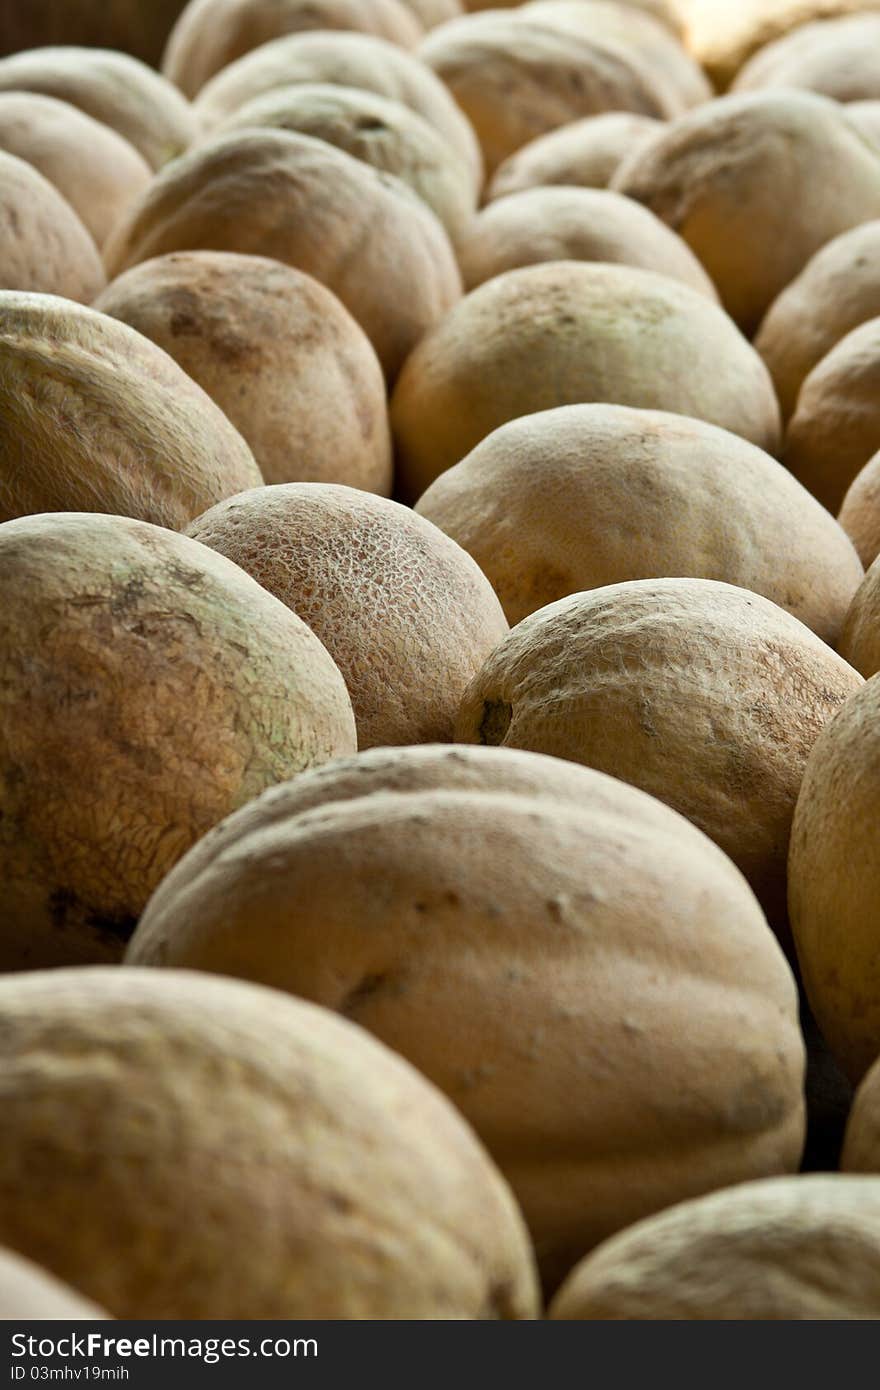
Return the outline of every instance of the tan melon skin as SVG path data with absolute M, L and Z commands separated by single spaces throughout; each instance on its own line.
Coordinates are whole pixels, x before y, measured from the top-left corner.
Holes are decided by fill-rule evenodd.
M 187 0 L 80 0 L 28 0 L 24 4 L 12 3 L 4 6 L 0 15 L 0 54 L 10 54 L 51 44 L 71 44 L 124 51 L 154 66 L 158 64 L 167 36 Z
M 362 329 L 330 291 L 309 276 L 267 258 L 206 251 L 171 254 L 136 266 L 115 280 L 95 302 L 95 309 L 122 321 L 164 350 L 215 402 L 248 443 L 267 483 L 302 480 L 342 482 L 387 496 L 391 488 L 392 464 L 384 379 L 376 354 Z
M 83 1289 L 118 1317 L 146 1319 L 511 1319 L 535 1317 L 539 1307 L 532 1253 L 512 1195 L 478 1142 L 450 1105 L 412 1068 L 351 1024 L 311 1005 L 250 985 L 192 973 L 99 968 L 41 972 L 0 981 L 0 1030 L 4 1085 L 3 1145 L 0 1160 L 0 1233 L 4 1240 Z
M 30 291 L 61 296 L 72 301 L 88 302 L 103 288 L 106 278 L 100 256 L 92 238 L 71 206 L 53 184 L 30 163 L 0 149 L 0 290 Z
M 639 53 L 625 43 L 600 34 L 577 33 L 519 10 L 463 17 L 431 30 L 417 50 L 418 56 L 443 80 L 477 134 L 488 178 L 514 152 L 537 137 L 581 117 L 610 110 L 626 110 L 665 120 L 684 109 L 684 102 Z
M 853 480 L 847 491 L 839 513 L 840 524 L 850 537 L 866 569 L 872 565 L 880 551 L 880 452 L 863 467 Z
M 874 145 L 880 147 L 880 99 L 848 103 L 845 109 L 845 114 L 852 124 Z
M 414 49 L 425 31 L 414 15 L 400 0 L 190 0 L 172 31 L 162 61 L 162 72 L 191 99 L 221 69 L 263 44 L 289 34 L 313 30 L 331 31 L 336 29 L 363 32 Z
M 368 91 L 325 83 L 305 83 L 275 89 L 235 110 L 216 127 L 216 134 L 251 128 L 279 128 L 321 139 L 376 169 L 401 179 L 437 215 L 454 242 L 461 238 L 475 214 L 478 198 L 469 166 L 436 129 L 410 107 Z
M 511 625 L 568 594 L 629 580 L 668 576 L 689 576 L 722 581 L 765 595 L 834 645 L 864 571 L 845 532 L 777 462 L 736 436 L 707 424 L 666 413 L 599 404 L 565 407 L 512 421 L 485 439 L 466 459 L 436 479 L 415 507 L 465 548 L 491 580 Z
M 33 93 L 0 93 L 0 149 L 33 165 L 66 198 L 100 248 L 123 210 L 148 184 L 152 172 L 139 152 L 116 132 L 67 103 Z
M 744 880 L 712 844 L 655 800 L 591 771 L 521 752 L 438 747 L 379 751 L 332 764 L 264 796 L 208 836 L 157 890 L 128 949 L 130 963 L 188 966 L 270 983 L 345 1013 L 408 1058 L 459 1106 L 511 1183 L 530 1226 L 545 1284 L 553 1288 L 584 1251 L 615 1230 L 682 1197 L 754 1176 L 796 1169 L 803 1139 L 803 1053 L 791 974 Z
M 416 17 L 425 29 L 431 28 L 463 13 L 463 6 L 460 0 L 402 0 L 405 5 Z
M 875 0 L 735 0 L 678 0 L 685 24 L 687 46 L 704 68 L 720 92 L 725 90 L 754 53 L 799 27 L 812 21 L 834 18 L 853 13 L 871 12 L 879 8 Z
M 880 1180 L 825 1174 L 812 1174 L 746 1183 L 670 1208 L 609 1240 L 574 1271 L 553 1302 L 548 1316 L 555 1320 L 877 1320 L 880 1309 Z
M 880 159 L 873 147 L 858 133 L 837 104 L 814 93 L 793 90 L 735 94 L 689 111 L 619 166 L 611 187 L 645 204 L 682 236 L 704 265 L 730 314 L 747 335 L 754 333 L 772 302 L 826 242 L 857 225 L 880 216 Z
M 753 342 L 771 372 L 784 419 L 788 421 L 796 409 L 798 395 L 807 376 L 847 333 L 880 313 L 880 274 L 877 267 L 880 256 L 880 219 L 856 227 L 831 240 L 813 256 L 799 275 L 785 288 L 771 305 Z
M 706 75 L 659 15 L 650 13 L 647 8 L 624 0 L 532 0 L 518 9 L 521 16 L 557 25 L 574 33 L 606 36 L 638 55 L 647 69 L 654 72 L 674 95 L 677 104 L 687 107 L 709 100 L 715 95 Z
M 0 1250 L 0 1321 L 71 1320 L 84 1321 L 105 1320 L 110 1316 L 100 1308 L 51 1276 L 30 1261 L 8 1250 Z
M 33 513 L 76 510 L 128 515 L 176 530 L 224 496 L 261 483 L 261 474 L 245 441 L 210 398 L 165 353 L 134 330 L 98 312 L 54 296 L 0 292 L 0 403 L 4 424 L 0 448 L 0 522 Z
M 617 0 L 624 8 L 643 12 L 661 21 L 678 36 L 682 30 L 682 24 L 675 5 L 668 0 Z M 470 12 L 493 9 L 515 8 L 522 4 L 522 0 L 465 0 L 463 8 Z
M 325 649 L 304 623 L 230 562 L 183 536 L 128 518 L 66 513 L 31 517 L 0 526 L 0 878 L 5 886 L 0 911 L 0 970 L 117 960 L 152 890 L 177 859 L 213 824 L 275 782 L 356 747 L 353 715 L 342 677 Z
M 877 904 L 880 893 L 880 859 L 874 827 L 880 763 L 880 678 L 874 676 L 856 693 L 818 739 L 806 767 L 793 824 L 789 865 L 789 910 L 803 980 L 814 1014 L 832 1051 L 851 1081 L 859 1082 L 880 1052 L 880 964 L 877 953 Z
M 506 272 L 469 293 L 411 353 L 392 394 L 391 416 L 401 491 L 413 500 L 496 428 L 512 419 L 559 406 L 596 401 L 668 411 L 717 423 L 773 454 L 780 446 L 778 407 L 766 367 L 721 309 L 701 294 L 677 282 L 645 270 L 613 265 L 557 262 Z
M 880 317 L 875 317 L 848 332 L 805 377 L 786 435 L 782 461 L 829 510 L 839 510 L 851 484 L 880 448 Z
M 863 683 L 861 676 L 796 619 L 763 597 L 730 585 L 697 577 L 631 581 L 569 596 L 536 612 L 513 628 L 465 693 L 456 725 L 456 741 L 531 749 L 591 766 L 636 785 L 672 806 L 716 841 L 745 874 L 772 924 L 786 944 L 785 870 L 792 816 L 807 756 L 824 725 Z
M 484 181 L 482 154 L 473 130 L 444 83 L 414 55 L 393 44 L 368 35 L 340 32 L 294 34 L 262 46 L 225 68 L 200 91 L 193 108 L 204 132 L 212 132 L 225 117 L 255 98 L 281 87 L 316 82 L 364 89 L 410 107 L 435 127 L 470 170 L 476 195 Z
M 154 170 L 186 149 L 199 130 L 193 110 L 181 93 L 157 72 L 127 54 L 114 51 L 73 46 L 53 46 L 17 53 L 0 61 L 0 91 L 26 91 L 62 99 L 110 127 L 133 145 Z
M 876 1061 L 867 1072 L 858 1088 L 849 1117 L 840 1167 L 846 1172 L 872 1174 L 880 1171 L 880 1072 Z
M 607 187 L 623 159 L 662 127 L 662 123 L 654 118 L 627 112 L 609 112 L 573 121 L 524 145 L 498 167 L 487 189 L 487 201 L 531 188 L 552 185 L 569 185 L 600 188 Z
M 449 239 L 438 219 L 403 183 L 376 171 L 321 140 L 282 130 L 245 130 L 216 138 L 164 169 L 119 224 L 104 253 L 111 277 L 145 260 L 175 251 L 198 250 L 232 251 L 277 259 L 313 276 L 332 291 L 365 330 L 390 381 L 416 343 L 461 297 L 461 279 Z
M 534 188 L 493 202 L 473 218 L 467 233 L 458 240 L 457 253 L 466 291 L 506 271 L 539 263 L 562 260 L 618 263 L 664 274 L 687 285 L 717 303 L 717 294 L 708 276 L 690 249 L 655 216 L 631 200 L 605 190 L 562 188 Z
M 191 524 L 188 534 L 236 563 L 304 620 L 322 641 L 344 675 L 355 713 L 359 747 L 451 740 L 458 706 L 464 690 L 509 628 L 491 585 L 472 558 L 443 532 L 402 505 L 341 486 L 305 483 L 254 490 L 210 510 Z
M 880 13 L 850 15 L 803 26 L 757 52 L 740 72 L 732 86 L 733 91 L 758 90 L 773 87 L 795 87 L 816 91 L 843 103 L 880 97 Z
M 853 596 L 840 639 L 839 652 L 867 679 L 880 671 L 880 568 L 875 562 L 868 570 L 863 581 Z

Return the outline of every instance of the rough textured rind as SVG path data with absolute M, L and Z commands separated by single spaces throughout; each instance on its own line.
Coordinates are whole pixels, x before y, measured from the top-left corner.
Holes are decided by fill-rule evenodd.
M 84 1321 L 105 1320 L 110 1316 L 96 1305 L 56 1279 L 28 1260 L 10 1250 L 0 1250 L 0 1321 L 72 1320 Z
M 880 566 L 875 562 L 869 569 L 851 602 L 839 643 L 839 653 L 867 679 L 880 671 Z
M 0 54 L 9 54 L 50 44 L 72 44 L 125 51 L 151 65 L 158 64 L 165 41 L 174 21 L 184 6 L 185 0 L 114 0 L 30 0 L 20 3 L 3 4 L 0 14 Z
M 859 1081 L 880 1052 L 880 958 L 877 951 L 877 903 L 880 898 L 880 860 L 876 831 L 876 808 L 880 776 L 880 677 L 874 676 L 857 691 L 819 737 L 807 762 L 793 823 L 789 864 L 789 909 L 803 979 L 813 1012 L 834 1055 L 852 1080 Z
M 309 481 L 341 482 L 385 495 L 391 490 L 392 464 L 384 379 L 376 354 L 362 329 L 330 291 L 309 276 L 271 259 L 197 250 L 160 257 L 126 271 L 96 300 L 95 309 L 125 322 L 163 349 L 213 400 L 247 440 L 266 482 Z
M 231 559 L 308 623 L 336 661 L 347 683 L 355 713 L 360 747 L 451 740 L 458 705 L 465 688 L 509 628 L 488 580 L 468 554 L 437 528 L 401 505 L 346 487 L 305 483 L 255 490 L 212 509 L 190 526 L 188 534 Z
M 711 580 L 672 578 L 621 583 L 567 597 L 532 614 L 512 629 L 465 693 L 456 726 L 456 741 L 525 748 L 584 763 L 642 788 L 678 810 L 719 844 L 745 874 L 776 930 L 785 941 L 785 869 L 792 815 L 806 760 L 824 725 L 863 684 L 862 677 L 798 620 L 758 594 Z
M 461 280 L 450 241 L 440 221 L 401 181 L 377 171 L 323 141 L 287 130 L 239 131 L 215 138 L 163 170 L 120 222 L 104 253 L 109 275 L 116 275 L 142 261 L 175 251 L 205 249 L 268 256 L 305 271 L 333 291 L 366 332 L 389 379 L 393 379 L 413 346 L 461 297 Z
M 489 177 L 507 157 L 535 138 L 580 117 L 611 110 L 627 110 L 662 119 L 684 110 L 684 103 L 652 68 L 646 59 L 622 41 L 586 32 L 581 34 L 522 11 L 511 14 L 501 11 L 458 19 L 433 29 L 418 48 L 418 55 L 446 84 L 476 133 Z
M 787 422 L 795 410 L 798 395 L 807 375 L 847 333 L 880 313 L 880 220 L 874 220 L 849 230 L 828 243 L 815 254 L 801 272 L 771 305 L 753 342 L 771 373 L 784 418 Z
M 305 83 L 275 89 L 237 109 L 217 126 L 217 134 L 248 128 L 279 128 L 322 139 L 376 169 L 401 179 L 440 219 L 453 241 L 461 237 L 476 212 L 477 194 L 469 167 L 438 131 L 410 107 L 368 91 L 323 83 Z
M 685 1195 L 797 1166 L 803 1137 L 803 1057 L 793 978 L 745 882 L 714 845 L 658 802 L 607 777 L 552 759 L 493 749 L 386 749 L 329 765 L 255 801 L 201 842 L 158 889 L 130 946 L 130 961 L 170 966 L 185 960 L 200 969 L 266 981 L 339 1010 L 401 1052 L 446 1092 L 473 1125 L 511 1183 L 529 1222 L 546 1284 L 553 1286 L 584 1251 L 616 1229 Z
M 222 69 L 259 46 L 289 34 L 315 30 L 359 31 L 413 49 L 425 31 L 409 8 L 398 0 L 190 0 L 172 31 L 162 60 L 162 72 L 191 98 Z
M 627 112 L 609 112 L 571 122 L 524 145 L 498 167 L 488 187 L 488 201 L 538 186 L 561 185 L 603 188 L 608 186 L 622 160 L 662 128 L 662 123 L 655 118 Z
M 483 185 L 482 157 L 475 133 L 443 82 L 421 61 L 398 46 L 372 36 L 341 32 L 307 33 L 275 40 L 251 52 L 219 73 L 200 91 L 194 109 L 205 130 L 210 131 L 225 117 L 249 101 L 277 88 L 304 83 L 327 83 L 368 90 L 408 106 L 433 125 L 466 164 L 471 173 L 476 191 Z
M 417 503 L 416 511 L 431 520 L 467 550 L 491 580 L 511 625 L 565 595 L 627 580 L 669 576 L 688 576 L 718 580 L 760 593 L 789 611 L 833 646 L 864 571 L 844 531 L 779 463 L 738 437 L 704 423 L 665 413 L 604 405 L 566 406 L 512 421 L 488 437 L 460 463 L 440 476 Z
M 880 448 L 880 317 L 872 318 L 846 334 L 805 377 L 786 435 L 782 461 L 829 510 L 837 511 L 853 481 Z
M 561 260 L 616 263 L 650 270 L 682 282 L 717 303 L 717 293 L 699 261 L 681 239 L 647 209 L 626 198 L 606 190 L 558 187 L 530 189 L 492 203 L 473 218 L 466 234 L 460 238 L 456 249 L 466 291 L 507 270 L 544 262 Z
M 574 33 L 606 37 L 622 44 L 625 49 L 637 55 L 649 71 L 673 93 L 677 104 L 692 106 L 711 99 L 714 93 L 705 73 L 659 15 L 649 13 L 644 6 L 628 4 L 626 0 L 532 0 L 517 10 L 523 17 L 551 24 Z
M 0 525 L 0 877 L 0 970 L 118 959 L 149 895 L 174 862 L 216 822 L 275 782 L 356 747 L 353 713 L 342 677 L 323 646 L 305 624 L 229 561 L 184 536 L 128 518 L 69 513 L 31 517 Z
M 15 54 L 0 61 L 0 91 L 29 91 L 65 100 L 126 138 L 141 154 L 154 170 L 189 147 L 199 128 L 193 110 L 177 88 L 158 73 L 129 55 L 114 51 L 72 46 L 42 48 Z
M 92 238 L 71 206 L 53 184 L 30 163 L 0 149 L 0 290 L 31 291 L 62 296 L 72 301 L 88 302 L 103 288 L 106 278 L 100 256 Z
M 33 165 L 68 201 L 100 248 L 126 204 L 141 192 L 151 178 L 150 167 L 134 147 L 114 131 L 68 103 L 34 93 L 0 92 L 0 149 Z M 39 238 L 35 238 L 35 249 L 42 250 Z
M 851 15 L 801 26 L 757 52 L 740 71 L 732 87 L 733 91 L 754 91 L 773 87 L 802 88 L 817 92 L 844 103 L 877 98 L 880 94 L 880 13 Z
M 557 262 L 506 272 L 469 293 L 414 350 L 400 375 L 392 399 L 391 415 L 401 487 L 414 499 L 493 430 L 510 419 L 563 405 L 595 401 L 671 411 L 721 425 L 773 454 L 780 447 L 779 409 L 765 365 L 722 310 L 697 291 L 651 271 L 611 265 Z
M 734 0 L 679 0 L 685 23 L 687 46 L 708 73 L 719 90 L 726 89 L 753 53 L 807 22 L 878 9 L 877 0 Z
M 225 496 L 260 484 L 262 477 L 247 444 L 209 397 L 162 351 L 131 328 L 95 311 L 55 296 L 0 291 L 0 522 L 31 513 L 79 510 L 128 515 L 176 529 Z
M 133 1319 L 514 1319 L 536 1317 L 539 1306 L 532 1256 L 525 1229 L 508 1187 L 453 1107 L 406 1063 L 354 1026 L 314 1006 L 250 985 L 187 973 L 113 968 L 47 971 L 0 982 L 0 1052 L 4 1081 L 0 1175 L 0 1237 L 82 1288 L 119 1317 Z
M 554 1301 L 548 1315 L 555 1320 L 876 1320 L 880 1314 L 880 1180 L 822 1174 L 749 1183 L 678 1205 L 621 1233 L 592 1254 L 574 1271 Z
M 834 101 L 809 92 L 793 90 L 738 94 L 709 103 L 677 119 L 620 165 L 611 187 L 647 205 L 685 239 L 708 271 L 727 310 L 745 332 L 753 334 L 771 303 L 827 241 L 861 223 L 880 216 L 880 160 L 874 147 L 861 136 Z
M 851 538 L 865 568 L 871 566 L 880 552 L 880 452 L 865 465 L 852 481 L 844 498 L 839 515 L 840 524 Z

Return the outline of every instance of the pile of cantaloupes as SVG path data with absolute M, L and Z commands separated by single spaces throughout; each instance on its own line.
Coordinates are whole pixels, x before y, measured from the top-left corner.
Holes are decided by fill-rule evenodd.
M 32 0 L 0 14 L 0 1318 L 798 1320 L 880 1318 L 880 266 L 880 5 L 847 0 L 176 0 Z

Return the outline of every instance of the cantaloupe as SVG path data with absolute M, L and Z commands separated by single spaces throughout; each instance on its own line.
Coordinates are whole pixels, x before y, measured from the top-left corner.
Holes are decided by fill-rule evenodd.
M 880 317 L 874 317 L 844 335 L 805 377 L 786 433 L 783 460 L 796 477 L 829 509 L 837 511 L 851 483 L 880 447 Z
M 826 1174 L 746 1183 L 674 1207 L 619 1234 L 583 1261 L 559 1292 L 549 1311 L 555 1320 L 766 1320 L 876 1320 L 880 1311 L 880 1180 Z
M 800 26 L 774 42 L 760 49 L 740 71 L 732 86 L 733 91 L 754 91 L 773 87 L 802 88 L 820 93 L 843 103 L 880 98 L 880 13 L 853 14 Z
M 840 524 L 851 538 L 866 570 L 880 553 L 880 453 L 877 453 L 857 474 L 846 492 L 839 514 Z
M 402 1054 L 442 1089 L 470 1121 L 515 1190 L 529 1225 L 546 1285 L 552 1288 L 586 1250 L 612 1232 L 673 1201 L 753 1176 L 795 1170 L 803 1140 L 803 1055 L 793 978 L 745 881 L 718 849 L 668 808 L 623 783 L 555 759 L 497 749 L 437 747 L 379 750 L 334 763 L 265 794 L 204 839 L 157 890 L 130 945 L 129 962 L 199 969 L 269 983 L 340 1011 Z
M 100 255 L 93 239 L 71 206 L 54 185 L 30 163 L 0 149 L 0 291 L 31 291 L 87 303 L 103 288 L 106 279 Z M 0 319 L 0 334 L 6 327 Z
M 836 642 L 850 603 L 863 575 L 858 558 L 844 531 L 778 462 L 735 435 L 705 423 L 666 413 L 599 404 L 563 407 L 514 420 L 488 436 L 460 463 L 440 476 L 417 502 L 416 510 L 441 528 L 469 552 L 492 581 L 512 625 L 565 595 L 627 580 L 684 575 L 723 581 L 764 595 L 792 613 L 832 645 Z
M 0 61 L 0 91 L 23 91 L 41 94 L 69 102 L 127 139 L 154 170 L 185 150 L 195 137 L 199 126 L 190 104 L 173 84 L 145 64 L 122 52 L 71 45 L 46 47 L 16 53 Z
M 880 858 L 875 831 L 875 811 L 880 763 L 880 679 L 876 675 L 855 692 L 818 738 L 808 759 L 794 817 L 789 864 L 789 901 L 791 922 L 804 984 L 816 1019 L 837 1060 L 853 1081 L 859 1081 L 880 1053 L 880 1003 L 876 905 L 880 891 Z M 876 577 L 869 573 L 857 604 L 869 617 L 867 606 L 873 594 L 876 615 Z
M 808 628 L 767 599 L 743 589 L 707 579 L 669 578 L 624 582 L 570 596 L 537 611 L 512 628 L 465 693 L 456 726 L 457 741 L 523 748 L 577 761 L 633 783 L 671 805 L 714 839 L 743 871 L 781 937 L 785 941 L 786 861 L 792 817 L 807 759 L 824 726 L 863 685 L 862 677 Z
M 879 9 L 876 0 L 734 0 L 678 0 L 685 21 L 686 45 L 706 70 L 719 90 L 726 89 L 752 54 L 808 22 Z
M 509 420 L 562 405 L 599 402 L 670 411 L 719 424 L 773 454 L 780 444 L 779 410 L 766 367 L 726 314 L 703 294 L 655 272 L 617 265 L 556 262 L 506 272 L 469 293 L 411 353 L 397 382 L 390 404 L 400 487 L 414 501 L 446 469 L 457 463 L 489 433 Z
M 510 1189 L 452 1106 L 410 1066 L 350 1023 L 273 991 L 199 974 L 101 968 L 39 972 L 0 980 L 0 1061 L 4 1077 L 3 1143 L 0 1147 L 0 1237 L 124 1319 L 415 1319 L 514 1319 L 536 1317 L 539 1307 L 532 1251 Z
M 90 511 L 127 515 L 177 530 L 220 498 L 261 483 L 261 475 L 248 445 L 224 414 L 167 354 L 130 327 L 103 314 L 54 295 L 0 292 L 0 411 L 4 423 L 0 441 L 0 522 L 39 512 Z
M 142 191 L 152 176 L 149 166 L 133 145 L 109 128 L 68 103 L 34 93 L 4 92 L 0 94 L 0 149 L 32 164 L 67 199 L 100 249 L 125 206 Z
M 753 334 L 771 303 L 826 242 L 863 222 L 880 217 L 880 157 L 832 100 L 807 91 L 785 90 L 733 94 L 685 113 L 620 165 L 611 187 L 646 204 L 686 240 L 712 278 L 729 313 L 746 333 Z
M 753 342 L 769 368 L 786 422 L 794 412 L 799 392 L 807 375 L 848 332 L 880 314 L 880 220 L 872 220 L 839 235 L 818 251 L 799 274 L 772 303 Z
M 603 189 L 540 187 L 509 195 L 490 204 L 472 219 L 466 231 L 458 238 L 457 253 L 466 291 L 505 271 L 550 261 L 587 261 L 625 264 L 667 275 L 718 302 L 717 294 L 705 270 L 686 244 L 649 210 L 629 199 Z
M 470 167 L 442 134 L 412 107 L 364 89 L 326 83 L 301 83 L 271 90 L 234 111 L 216 126 L 216 133 L 266 127 L 296 132 L 324 140 L 381 172 L 398 177 L 432 209 L 455 242 L 467 228 L 477 209 L 477 192 Z
M 0 525 L 0 878 L 0 970 L 119 959 L 149 895 L 173 863 L 216 822 L 275 782 L 356 746 L 353 711 L 342 677 L 326 650 L 304 623 L 232 563 L 184 536 L 126 517 L 64 513 L 30 517 Z
M 249 101 L 275 89 L 303 83 L 326 83 L 364 89 L 409 106 L 433 125 L 470 169 L 475 191 L 482 187 L 484 170 L 479 145 L 468 120 L 440 79 L 418 57 L 387 41 L 364 34 L 339 31 L 296 34 L 270 42 L 229 65 L 201 89 L 193 109 L 204 131 L 211 132 L 223 119 Z
M 121 220 L 104 253 L 110 275 L 116 275 L 142 261 L 175 251 L 200 250 L 230 251 L 274 258 L 309 274 L 333 291 L 366 332 L 390 381 L 394 379 L 404 359 L 428 329 L 445 315 L 461 295 L 460 276 L 448 235 L 435 215 L 400 181 L 382 174 L 324 141 L 285 130 L 242 130 L 214 138 L 163 170 Z
M 418 44 L 425 30 L 402 0 L 190 0 L 181 14 L 168 40 L 162 63 L 163 73 L 191 98 L 221 69 L 263 44 L 290 34 L 314 30 L 329 31 L 340 29 L 366 33 L 412 49 Z
M 375 352 L 362 329 L 331 292 L 310 276 L 271 259 L 225 252 L 196 251 L 169 254 L 137 265 L 114 281 L 96 301 L 95 308 L 123 322 L 161 347 L 212 398 L 249 444 L 267 484 L 299 480 L 339 482 L 387 495 L 392 483 L 392 463 L 383 374 Z
M 525 8 L 463 17 L 431 30 L 416 52 L 446 84 L 477 134 L 488 176 L 506 159 L 531 140 L 581 117 L 619 109 L 663 119 L 679 113 L 686 104 L 633 46 L 599 32 L 577 32 L 528 13 Z
M 491 179 L 487 192 L 487 200 L 539 186 L 566 185 L 602 188 L 607 187 L 623 159 L 659 130 L 662 123 L 655 118 L 628 112 L 608 112 L 573 121 L 531 141 L 502 162 Z
M 346 681 L 354 707 L 360 747 L 451 740 L 458 705 L 465 688 L 509 628 L 489 582 L 471 557 L 437 527 L 395 502 L 377 498 L 350 487 L 305 483 L 259 489 L 239 495 L 192 522 L 188 534 L 236 563 L 309 624 L 333 656 Z

